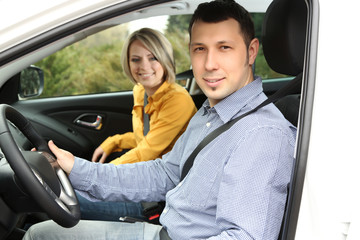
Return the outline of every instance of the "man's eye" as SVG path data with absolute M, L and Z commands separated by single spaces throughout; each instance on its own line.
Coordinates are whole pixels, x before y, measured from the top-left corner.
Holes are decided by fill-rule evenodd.
M 195 47 L 193 51 L 195 52 L 204 51 L 204 47 L 196 47 L 196 49 Z
M 232 47 L 228 46 L 221 46 L 220 48 L 225 50 L 226 49 L 230 49 Z

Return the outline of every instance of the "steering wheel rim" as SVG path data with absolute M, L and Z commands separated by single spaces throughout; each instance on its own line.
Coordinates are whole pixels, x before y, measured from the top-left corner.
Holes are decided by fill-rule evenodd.
M 73 227 L 80 221 L 80 207 L 76 195 L 68 178 L 63 170 L 58 165 L 45 140 L 40 137 L 31 124 L 25 117 L 12 107 L 5 104 L 0 104 L 0 147 L 8 162 L 21 184 L 27 192 L 49 216 L 53 220 L 63 227 Z M 58 190 L 53 190 L 36 171 L 30 167 L 16 143 L 9 128 L 7 120 L 13 123 L 28 139 L 43 156 L 45 156 L 57 176 Z

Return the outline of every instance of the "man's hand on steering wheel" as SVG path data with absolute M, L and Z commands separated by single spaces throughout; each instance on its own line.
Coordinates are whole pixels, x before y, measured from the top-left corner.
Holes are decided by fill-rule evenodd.
M 75 159 L 73 154 L 65 150 L 61 149 L 56 146 L 52 140 L 51 139 L 48 143 L 48 145 L 52 153 L 56 156 L 57 160 L 58 163 L 63 170 L 69 175 L 73 167 Z

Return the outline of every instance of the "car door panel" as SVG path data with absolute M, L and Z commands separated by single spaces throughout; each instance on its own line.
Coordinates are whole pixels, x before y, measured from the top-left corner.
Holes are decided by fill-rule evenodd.
M 76 96 L 19 101 L 11 105 L 28 118 L 42 137 L 47 140 L 51 139 L 62 148 L 71 152 L 75 155 L 89 159 L 97 146 L 109 136 L 119 133 L 127 132 L 132 130 L 131 115 L 133 103 L 133 97 L 131 91 L 124 92 Z M 81 115 L 83 120 L 88 121 L 88 116 L 102 116 L 101 127 L 97 129 L 90 127 L 79 125 L 76 121 Z

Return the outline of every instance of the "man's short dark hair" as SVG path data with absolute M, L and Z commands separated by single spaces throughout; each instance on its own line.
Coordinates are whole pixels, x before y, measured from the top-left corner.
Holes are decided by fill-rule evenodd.
M 209 23 L 216 23 L 227 20 L 231 18 L 235 19 L 239 23 L 240 29 L 240 34 L 242 34 L 246 45 L 248 47 L 251 41 L 255 36 L 254 24 L 248 11 L 240 5 L 233 0 L 216 0 L 209 2 L 200 4 L 195 11 L 190 21 L 189 28 L 188 30 L 191 38 L 191 33 L 192 27 L 195 22 L 199 20 Z

